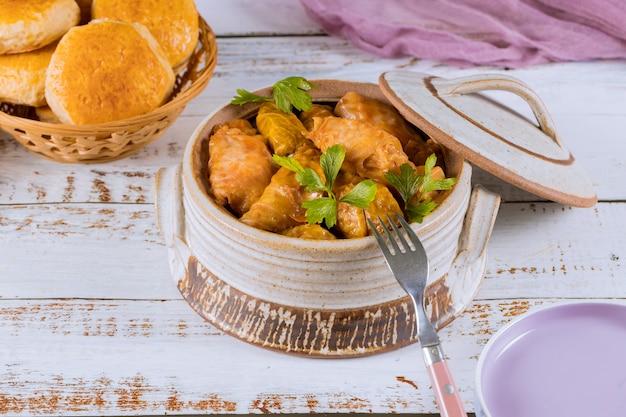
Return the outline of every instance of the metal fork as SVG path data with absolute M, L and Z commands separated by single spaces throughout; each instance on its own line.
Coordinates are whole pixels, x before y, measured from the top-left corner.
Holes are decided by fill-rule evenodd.
M 402 228 L 398 227 L 392 217 L 387 215 L 390 227 L 386 226 L 382 219 L 378 217 L 382 232 L 368 217 L 368 222 L 377 240 L 381 250 L 388 265 L 397 280 L 412 299 L 417 318 L 418 340 L 421 346 L 423 356 L 435 393 L 442 417 L 450 417 L 467 416 L 441 347 L 437 332 L 426 314 L 424 306 L 424 296 L 429 270 L 429 264 L 426 252 L 420 240 L 400 213 L 396 213 L 396 217 Z

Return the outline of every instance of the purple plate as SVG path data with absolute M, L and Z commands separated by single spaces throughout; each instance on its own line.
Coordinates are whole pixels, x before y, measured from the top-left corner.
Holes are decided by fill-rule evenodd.
M 513 321 L 496 334 L 487 344 L 478 362 L 476 386 L 476 416 L 492 417 L 599 416 L 605 417 L 626 416 L 626 306 L 607 303 L 576 303 L 542 309 Z

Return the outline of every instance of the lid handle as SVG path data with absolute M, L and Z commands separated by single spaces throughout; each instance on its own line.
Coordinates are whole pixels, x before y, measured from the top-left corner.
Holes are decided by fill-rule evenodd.
M 559 147 L 564 148 L 564 147 L 558 136 L 555 125 L 545 105 L 538 95 L 528 86 L 519 79 L 505 75 L 499 75 L 482 74 L 452 79 L 436 78 L 432 78 L 432 84 L 437 90 L 439 96 L 458 94 L 466 94 L 475 93 L 487 90 L 501 90 L 510 92 L 516 94 L 529 104 L 534 115 L 538 122 L 540 129 L 556 143 Z

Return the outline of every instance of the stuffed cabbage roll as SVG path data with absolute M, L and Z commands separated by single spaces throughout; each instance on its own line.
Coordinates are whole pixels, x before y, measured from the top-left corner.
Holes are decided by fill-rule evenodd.
M 299 117 L 308 132 L 314 127 L 314 123 L 313 118 L 316 117 L 324 118 L 325 117 L 334 116 L 333 108 L 327 105 L 313 103 L 311 109 L 301 112 Z
M 240 130 L 245 134 L 250 135 L 255 135 L 259 133 L 250 122 L 249 120 L 245 119 L 232 119 L 225 123 L 217 125 L 213 128 L 212 133 L 213 134 L 218 130 L 224 126 L 231 128 L 236 128 Z M 262 139 L 266 145 L 268 141 L 263 137 Z
M 264 137 L 258 134 L 249 122 L 245 120 L 234 120 L 216 128 L 209 141 L 209 158 L 208 165 L 209 179 L 212 195 L 218 203 L 228 208 L 238 216 L 247 212 L 253 203 L 260 197 L 275 171 L 274 165 Z
M 396 218 L 395 213 L 401 213 L 402 211 L 400 205 L 391 192 L 387 187 L 381 184 L 377 184 L 377 192 L 374 200 L 365 211 L 366 217 L 373 219 L 382 218 L 387 224 L 387 215 L 389 215 L 393 218 Z
M 291 237 L 295 237 L 307 239 L 322 240 L 334 240 L 338 238 L 325 228 L 318 224 L 303 224 L 284 230 L 282 233 L 283 235 Z
M 424 142 L 423 138 L 414 127 L 407 122 L 402 116 L 392 105 L 370 98 L 364 97 L 354 92 L 347 92 L 339 101 L 336 106 L 334 111 L 336 115 L 344 118 L 363 121 L 371 123 L 379 127 L 397 137 L 405 149 L 408 145 L 411 148 L 415 147 Z
M 427 141 L 412 153 L 407 153 L 411 161 L 417 166 L 424 165 L 426 160 L 431 154 L 435 154 L 437 158 L 437 166 L 440 166 L 445 172 L 445 164 L 442 150 L 441 146 L 432 139 L 428 139 Z
M 322 192 L 309 192 L 299 183 L 294 172 L 282 166 L 272 177 L 270 182 L 259 199 L 253 204 L 249 211 L 242 216 L 240 220 L 249 225 L 266 231 L 279 232 L 306 222 L 306 210 L 302 206 L 302 202 L 321 197 Z M 293 156 L 304 168 L 309 167 L 315 170 L 322 176 L 322 172 L 319 164 L 320 152 L 316 148 L 301 146 Z
M 356 238 L 366 236 L 370 234 L 369 227 L 366 220 L 368 218 L 377 219 L 378 215 L 385 220 L 388 214 L 394 216 L 394 213 L 401 212 L 400 206 L 390 191 L 385 185 L 377 183 L 377 191 L 374 199 L 367 209 L 361 209 L 355 206 L 344 203 L 339 203 L 337 213 L 337 224 L 335 227 L 341 236 L 347 238 Z M 337 197 L 340 198 L 353 188 L 355 184 L 349 184 L 342 187 L 337 193 Z
M 256 119 L 256 123 L 260 133 L 267 138 L 274 153 L 283 156 L 292 154 L 303 140 L 306 129 L 298 117 L 292 113 L 286 113 L 276 107 L 273 102 L 266 102 L 261 105 Z
M 399 140 L 393 135 L 374 125 L 356 120 L 346 119 L 338 117 L 327 117 L 325 118 L 314 118 L 314 128 L 306 135 L 319 148 L 324 152 L 332 145 L 339 144 L 344 148 L 346 155 L 343 166 L 344 170 L 355 173 L 364 178 L 369 178 L 384 184 L 388 183 L 384 177 L 387 171 L 392 170 L 398 172 L 401 165 L 407 163 L 412 165 L 403 149 Z

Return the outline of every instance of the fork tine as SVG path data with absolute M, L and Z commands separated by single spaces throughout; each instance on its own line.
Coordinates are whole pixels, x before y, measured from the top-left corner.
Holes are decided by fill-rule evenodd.
M 414 251 L 417 251 L 420 246 L 423 250 L 423 245 L 421 241 L 421 240 L 400 213 L 396 213 L 397 216 L 399 221 L 404 229 L 405 229 L 408 236 L 410 240 L 414 247 Z
M 394 236 L 393 230 L 390 230 L 390 229 L 380 217 L 378 217 L 379 222 L 381 226 L 384 230 L 386 234 L 389 245 L 392 246 L 394 251 L 393 255 L 396 255 L 402 253 L 402 250 L 399 245 L 397 240 Z M 387 217 L 391 224 L 395 226 L 393 222 L 389 220 L 389 216 L 387 214 Z
M 412 251 L 413 249 L 406 239 L 404 235 L 400 229 L 392 218 L 391 215 L 387 214 L 387 218 L 392 228 L 395 233 L 395 235 L 400 242 L 403 248 L 397 248 L 400 250 L 404 249 L 404 252 Z M 407 230 L 411 228 L 404 221 L 403 228 Z M 403 218 L 397 212 L 396 215 L 399 219 Z M 393 239 L 394 241 L 397 239 Z
M 370 218 L 367 218 L 367 221 L 369 224 L 375 237 L 379 244 L 379 246 L 385 257 L 393 256 L 390 250 L 386 239 L 382 235 L 379 231 L 376 226 Z M 382 226 L 383 223 L 382 220 L 378 216 L 378 220 Z
M 397 218 L 401 224 L 402 227 L 409 228 L 409 224 L 405 219 L 403 215 L 397 212 L 395 214 Z
M 400 213 L 396 213 L 396 217 L 397 217 L 401 225 L 406 231 L 412 241 L 413 242 L 419 239 L 413 230 L 408 223 Z

